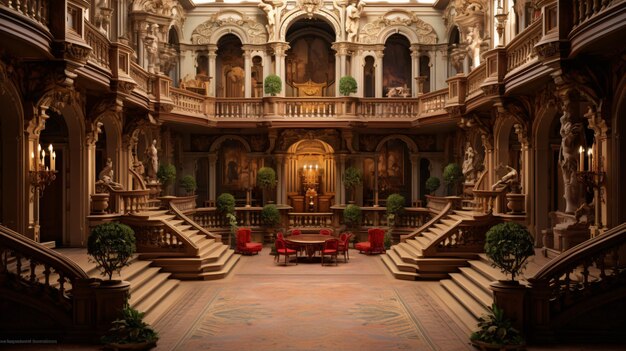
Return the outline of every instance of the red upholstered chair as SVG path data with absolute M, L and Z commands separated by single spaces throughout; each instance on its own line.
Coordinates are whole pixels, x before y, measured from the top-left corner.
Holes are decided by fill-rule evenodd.
M 381 229 L 377 228 L 372 228 L 368 230 L 368 242 L 360 242 L 355 245 L 355 248 L 359 250 L 360 254 L 364 252 L 368 254 L 377 253 L 385 253 L 384 244 L 384 239 L 385 231 Z
M 277 232 L 276 235 L 276 239 L 284 240 L 284 236 L 282 232 Z
M 337 239 L 333 238 L 325 241 L 323 250 L 321 252 L 321 264 L 324 265 L 324 258 L 325 256 L 329 256 L 334 257 L 335 263 L 337 266 L 337 259 L 339 242 Z
M 239 228 L 236 235 L 237 244 L 236 249 L 236 253 L 247 254 L 252 254 L 257 253 L 262 250 L 262 244 L 260 243 L 251 242 L 251 230 L 247 228 Z
M 281 255 L 285 256 L 285 263 L 283 264 L 287 265 L 289 261 L 289 256 L 294 255 L 296 256 L 296 266 L 297 264 L 297 252 L 298 251 L 287 248 L 285 241 L 281 239 L 276 239 L 275 242 L 276 252 L 277 254 L 276 259 L 277 257 L 277 262 L 280 262 L 280 257 Z
M 344 257 L 344 261 L 347 262 L 349 259 L 349 246 L 350 238 L 351 238 L 353 234 L 351 233 L 342 233 L 340 236 L 339 241 L 339 245 L 338 247 L 339 253 L 343 253 Z
M 296 235 L 300 235 L 301 233 L 302 232 L 298 229 L 293 229 L 292 231 L 291 229 L 291 234 L 292 236 Z
M 321 229 L 319 233 L 320 234 L 322 235 L 326 235 L 330 236 L 332 233 L 333 232 L 329 229 Z

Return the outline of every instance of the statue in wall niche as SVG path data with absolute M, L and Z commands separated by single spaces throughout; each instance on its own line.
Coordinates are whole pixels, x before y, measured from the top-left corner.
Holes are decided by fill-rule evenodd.
M 576 177 L 576 172 L 578 169 L 578 159 L 577 146 L 581 136 L 582 128 L 582 123 L 572 123 L 569 118 L 569 113 L 565 112 L 560 119 L 561 123 L 560 135 L 562 139 L 559 155 L 559 161 L 562 171 L 564 187 L 564 198 L 566 202 L 565 213 L 574 213 L 578 207 L 580 194 L 578 181 Z
M 475 181 L 476 170 L 474 164 L 475 166 L 475 159 L 476 153 L 473 148 L 469 142 L 466 143 L 466 148 L 464 156 L 464 160 L 462 166 L 462 172 L 465 178 L 466 183 L 471 183 Z
M 147 176 L 149 180 L 156 182 L 157 178 L 158 166 L 158 151 L 156 147 L 157 141 L 155 138 L 152 143 L 148 148 L 145 153 L 147 158 Z
M 123 189 L 122 184 L 113 181 L 114 172 L 113 168 L 113 164 L 111 158 L 107 158 L 106 165 L 101 171 L 98 176 L 99 181 L 104 184 L 109 186 L 114 189 L 119 190 Z
M 152 25 L 148 25 L 149 33 L 144 40 L 148 65 L 148 71 L 153 74 L 157 73 L 157 58 L 159 50 L 158 49 L 158 37 L 156 36 L 158 25 L 153 23 Z
M 496 171 L 502 169 L 506 170 L 507 173 L 503 176 L 495 183 L 492 186 L 492 191 L 503 185 L 510 188 L 511 193 L 519 193 L 519 183 L 518 174 L 517 170 L 510 166 L 501 164 L 497 167 Z
M 358 34 L 360 15 L 366 2 L 357 0 L 350 3 L 346 8 L 346 22 L 347 42 L 353 42 Z
M 261 0 L 257 7 L 261 8 L 265 12 L 267 16 L 267 20 L 268 24 L 266 25 L 266 29 L 268 33 L 268 37 L 270 40 L 274 39 L 275 21 L 276 13 L 276 9 L 272 3 Z
M 479 31 L 478 27 L 471 27 L 466 38 L 468 46 L 467 47 L 468 53 L 472 63 L 472 67 L 476 67 L 480 65 L 480 53 L 482 41 Z

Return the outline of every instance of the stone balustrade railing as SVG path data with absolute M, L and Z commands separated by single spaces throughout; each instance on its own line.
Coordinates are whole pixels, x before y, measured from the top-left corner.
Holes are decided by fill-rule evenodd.
M 136 89 L 142 90 L 144 92 L 150 94 L 152 91 L 150 84 L 149 85 L 150 79 L 150 74 L 146 71 L 139 65 L 136 63 L 131 61 L 130 77 L 137 83 Z
M 417 98 L 364 98 L 360 100 L 360 113 L 363 119 L 369 120 L 384 119 L 382 120 L 397 119 L 414 119 L 418 116 L 419 108 L 419 103 Z
M 419 98 L 420 104 L 420 112 L 422 115 L 429 114 L 442 114 L 446 112 L 445 109 L 446 102 L 448 99 L 448 89 L 444 88 L 436 91 L 421 95 Z
M 141 212 L 146 208 L 150 194 L 150 190 L 129 190 L 125 191 L 115 191 L 110 194 L 115 197 L 114 201 L 117 207 L 116 210 L 117 213 L 132 213 L 130 214 Z
M 215 118 L 218 120 L 255 120 L 261 118 L 263 115 L 263 103 L 261 98 L 217 98 L 215 101 Z
M 216 207 L 203 207 L 196 209 L 192 216 L 192 220 L 200 225 L 206 229 L 225 228 L 229 228 L 229 223 L 224 214 L 218 213 Z
M 205 97 L 204 96 L 190 91 L 185 89 L 181 89 L 173 87 L 170 87 L 170 95 L 172 100 L 174 104 L 173 112 L 180 114 L 186 114 L 200 116 L 205 116 L 207 112 L 206 109 Z
M 487 77 L 487 73 L 485 61 L 475 68 L 468 74 L 467 79 L 467 97 L 471 96 L 477 93 L 477 92 L 481 92 L 481 85 Z
M 572 18 L 574 27 L 578 26 L 595 16 L 602 12 L 614 4 L 622 1 L 620 0 L 572 0 Z
M 197 195 L 193 195 L 189 196 L 183 196 L 179 197 L 173 196 L 165 196 L 157 198 L 161 201 L 161 208 L 169 208 L 173 206 L 182 213 L 187 214 L 194 212 L 196 208 L 196 203 Z
M 432 218 L 432 214 L 430 210 L 426 208 L 405 208 L 402 214 L 396 217 L 394 223 L 396 227 L 414 228 L 418 228 L 428 221 Z
M 251 227 L 258 227 L 262 225 L 261 217 L 261 213 L 262 207 L 236 207 L 235 212 L 237 219 L 238 225 L 242 226 Z
M 50 0 L 23 0 L 19 1 L 13 0 L 2 0 L 0 3 L 1 4 L 25 16 L 42 25 L 48 29 L 50 6 Z
M 313 227 L 317 228 L 328 227 L 332 227 L 333 219 L 333 213 L 289 213 L 289 228 L 304 228 Z
M 507 64 L 507 73 L 537 58 L 537 54 L 534 47 L 541 38 L 542 36 L 542 28 L 541 21 L 538 20 L 534 22 L 521 33 L 512 39 L 510 43 L 506 48 Z
M 144 258 L 169 256 L 168 257 L 180 256 L 181 257 L 197 256 L 200 248 L 176 227 L 165 221 L 160 221 L 159 225 L 151 225 L 146 221 L 140 222 L 139 219 L 126 219 L 133 228 L 135 232 L 136 244 L 137 252 L 142 254 Z
M 89 61 L 100 67 L 110 71 L 111 68 L 110 63 L 110 42 L 106 36 L 97 29 L 94 25 L 89 22 L 85 22 L 85 39 L 87 43 L 92 49 L 88 57 Z

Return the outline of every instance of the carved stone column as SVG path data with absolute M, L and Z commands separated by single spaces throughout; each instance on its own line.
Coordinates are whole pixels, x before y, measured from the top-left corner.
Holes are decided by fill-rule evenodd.
M 384 54 L 382 49 L 376 52 L 375 73 L 375 98 L 383 98 L 383 58 Z
M 286 52 L 290 47 L 288 43 L 284 42 L 276 42 L 270 44 L 274 50 L 275 62 L 275 74 L 281 78 L 282 83 L 282 87 L 281 91 L 277 96 L 285 97 L 286 76 L 285 65 Z
M 419 45 L 412 45 L 410 49 L 411 53 L 412 65 L 411 77 L 414 79 L 411 79 L 411 94 L 414 98 L 417 96 L 419 91 L 416 79 L 420 76 L 419 65 L 419 60 L 420 54 L 419 49 Z
M 286 204 L 287 202 L 286 195 L 287 191 L 286 190 L 287 184 L 286 180 L 287 178 L 285 172 L 284 162 L 287 155 L 281 154 L 275 155 L 277 168 L 276 172 L 277 176 L 276 197 L 276 204 Z
M 335 81 L 339 82 L 341 77 L 348 75 L 347 68 L 348 44 L 343 42 L 341 43 L 334 43 L 333 48 L 336 52 L 336 64 Z M 336 89 L 335 96 L 341 96 L 339 89 L 339 83 L 335 83 Z
M 209 76 L 213 75 L 209 83 L 209 97 L 216 97 L 216 86 L 218 71 L 217 73 L 216 69 L 217 45 L 208 45 L 208 50 Z
M 412 171 L 411 184 L 411 204 L 416 203 L 420 198 L 419 194 L 420 174 L 420 158 L 418 153 L 410 154 L 410 159 Z
M 214 154 L 209 154 L 208 158 L 209 162 L 209 202 L 213 203 L 217 200 L 216 191 L 216 173 L 217 153 L 212 153 Z
M 247 98 L 251 98 L 252 94 L 251 83 L 251 75 L 252 57 L 251 52 L 249 49 L 245 49 L 244 54 L 244 72 L 245 76 L 244 81 L 244 97 Z
M 588 112 L 583 116 L 589 120 L 589 126 L 594 132 L 594 138 L 595 142 L 593 146 L 592 153 L 594 158 L 591 169 L 599 174 L 593 180 L 599 182 L 598 187 L 594 189 L 595 217 L 595 222 L 592 231 L 592 236 L 599 234 L 601 230 L 609 224 L 608 208 L 613 200 L 612 197 L 607 196 L 606 175 L 610 174 L 612 164 L 608 162 L 609 150 L 611 150 L 610 129 L 602 115 L 602 111 L 597 109 L 595 106 L 590 106 Z

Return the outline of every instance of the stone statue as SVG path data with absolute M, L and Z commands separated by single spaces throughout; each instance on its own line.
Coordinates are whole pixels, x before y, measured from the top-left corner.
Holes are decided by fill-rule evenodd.
M 149 25 L 150 33 L 145 39 L 145 43 L 146 55 L 148 62 L 148 71 L 151 73 L 158 73 L 157 65 L 158 49 L 158 38 L 156 34 L 158 28 L 158 24 Z
M 467 47 L 468 53 L 472 63 L 472 67 L 476 67 L 480 65 L 480 48 L 482 43 L 482 39 L 480 35 L 478 27 L 471 27 L 466 38 L 468 46 Z
M 496 169 L 504 169 L 508 172 L 492 186 L 492 190 L 494 190 L 503 184 L 511 189 L 511 192 L 515 193 L 518 192 L 519 183 L 517 170 L 507 165 L 501 165 Z
M 347 41 L 353 43 L 358 33 L 360 16 L 363 8 L 366 2 L 357 0 L 355 2 L 351 2 L 346 8 L 346 23 Z
M 109 186 L 114 189 L 119 190 L 123 189 L 122 185 L 119 183 L 113 181 L 114 172 L 113 168 L 113 164 L 111 158 L 107 158 L 106 164 L 105 166 L 101 171 L 98 176 L 98 178 L 100 182 Z
M 158 152 L 156 146 L 158 140 L 154 139 L 150 147 L 146 150 L 147 164 L 147 176 L 149 180 L 153 181 L 157 181 L 158 163 Z
M 464 156 L 464 160 L 462 166 L 462 172 L 464 176 L 467 183 L 472 183 L 475 179 L 475 175 L 476 171 L 474 166 L 476 153 L 473 148 L 469 142 L 466 143 L 466 148 Z
M 259 3 L 258 7 L 262 9 L 266 14 L 267 15 L 267 19 L 268 25 L 267 23 L 266 28 L 268 33 L 268 37 L 270 40 L 274 39 L 274 33 L 276 21 L 275 20 L 276 14 L 276 10 L 273 4 L 266 2 L 265 3 L 263 0 Z
M 578 163 L 577 142 L 580 138 L 583 126 L 579 123 L 572 123 L 568 117 L 569 113 L 564 113 L 560 119 L 561 123 L 560 135 L 562 139 L 559 156 L 559 161 L 562 171 L 564 186 L 564 198 L 566 202 L 565 213 L 574 213 L 579 205 L 580 194 L 578 181 L 576 177 L 576 172 L 578 168 Z

